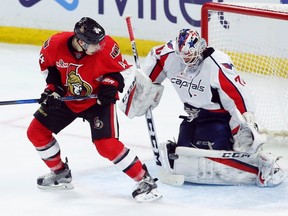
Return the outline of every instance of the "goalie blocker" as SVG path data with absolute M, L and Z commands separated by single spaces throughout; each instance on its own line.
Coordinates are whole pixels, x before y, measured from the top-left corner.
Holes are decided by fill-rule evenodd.
M 272 187 L 279 184 L 288 176 L 287 172 L 281 169 L 278 164 L 280 157 L 276 157 L 272 154 L 261 151 L 253 154 L 237 152 L 233 151 L 213 150 L 200 149 L 185 147 L 177 147 L 174 142 L 169 141 L 166 143 L 160 143 L 160 156 L 163 166 L 160 171 L 158 176 L 161 181 L 168 184 L 180 186 L 185 182 L 189 182 L 199 184 L 226 185 L 256 185 L 260 187 Z
M 131 119 L 136 116 L 140 116 L 144 115 L 149 108 L 154 108 L 158 105 L 163 94 L 164 86 L 159 84 L 154 84 L 147 75 L 142 72 L 140 68 L 135 71 L 135 79 L 130 86 L 127 92 L 119 102 L 119 107 L 122 112 Z

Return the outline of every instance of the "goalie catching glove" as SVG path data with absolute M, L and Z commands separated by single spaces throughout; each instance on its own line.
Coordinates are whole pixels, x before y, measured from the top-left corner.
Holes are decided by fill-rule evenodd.
M 125 113 L 128 117 L 132 119 L 136 116 L 140 116 L 144 115 L 149 108 L 154 108 L 159 104 L 164 88 L 162 85 L 153 83 L 150 78 L 139 69 L 138 69 L 136 70 L 135 71 L 135 79 L 129 88 L 126 94 L 125 94 L 120 102 L 119 107 L 121 111 Z
M 266 142 L 266 137 L 258 132 L 258 127 L 256 123 L 255 124 L 255 119 L 253 113 L 247 112 L 242 114 L 242 116 L 240 116 L 241 122 L 238 128 L 236 128 L 236 132 L 234 132 L 233 137 L 234 139 L 233 150 L 237 152 L 256 153 L 261 146 Z

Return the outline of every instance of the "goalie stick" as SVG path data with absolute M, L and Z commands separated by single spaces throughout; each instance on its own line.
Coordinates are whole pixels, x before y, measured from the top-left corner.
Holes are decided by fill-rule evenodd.
M 150 108 L 146 111 L 145 116 L 147 125 L 150 139 L 154 156 L 155 162 L 159 169 L 158 170 L 158 176 L 160 181 L 164 183 L 172 185 L 179 186 L 183 185 L 184 181 L 184 176 L 182 175 L 178 175 L 172 174 L 167 172 L 163 166 L 161 159 L 160 161 L 160 156 L 159 145 L 155 128 L 154 120 L 151 108 Z M 128 30 L 130 40 L 136 67 L 140 70 L 140 63 L 139 59 L 135 40 L 132 27 L 131 21 L 131 17 L 127 15 L 126 20 L 126 22 Z M 128 90 L 128 91 L 124 97 L 126 97 L 136 89 L 136 76 L 134 80 Z
M 156 165 L 160 166 L 161 168 L 162 164 L 160 160 L 160 155 L 159 153 L 158 142 L 155 127 L 154 121 L 151 108 L 150 108 L 146 111 L 145 116 L 146 120 L 151 143 L 155 159 Z M 134 59 L 137 69 L 140 69 L 140 63 L 138 54 L 135 40 L 131 22 L 131 18 L 132 17 L 128 16 L 125 18 L 128 30 L 130 40 L 133 54 Z M 136 85 L 136 77 L 129 88 L 130 91 L 133 91 L 133 88 L 135 91 Z
M 23 99 L 21 100 L 16 100 L 4 101 L 0 101 L 0 106 L 3 105 L 14 105 L 21 104 L 38 103 L 39 101 L 39 99 Z M 66 101 L 81 100 L 86 99 L 97 98 L 97 95 L 93 94 L 92 95 L 84 96 L 71 96 L 61 97 L 60 100 L 62 101 Z

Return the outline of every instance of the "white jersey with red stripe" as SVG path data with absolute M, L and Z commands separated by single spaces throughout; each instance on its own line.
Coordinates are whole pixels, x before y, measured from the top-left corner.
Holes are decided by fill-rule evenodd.
M 220 50 L 215 50 L 212 48 L 207 48 L 203 54 L 204 58 L 197 69 L 187 68 L 183 60 L 175 51 L 175 41 L 169 41 L 164 45 L 154 47 L 147 56 L 141 69 L 147 74 L 154 83 L 162 83 L 166 77 L 168 78 L 177 92 L 182 102 L 190 105 L 196 108 L 201 108 L 213 112 L 229 112 L 232 117 L 237 115 L 236 114 L 237 109 L 241 114 L 248 111 L 254 113 L 254 103 L 248 88 L 245 82 L 234 66 L 229 56 Z

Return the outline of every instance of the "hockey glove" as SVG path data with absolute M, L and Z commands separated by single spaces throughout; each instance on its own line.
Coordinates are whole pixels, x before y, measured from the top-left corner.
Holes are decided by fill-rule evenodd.
M 234 134 L 233 135 L 234 142 L 233 146 L 233 150 L 238 152 L 255 153 L 256 153 L 261 146 L 266 142 L 266 137 L 258 132 L 258 126 L 255 122 L 254 114 L 247 112 L 242 115 L 242 116 L 244 120 L 239 126 L 238 131 Z
M 118 95 L 118 91 L 121 92 L 123 92 L 124 84 L 124 79 L 120 73 L 111 73 L 103 77 L 103 79 L 99 87 L 98 92 L 98 96 L 97 103 L 102 106 L 103 106 L 107 105 L 111 103 L 115 104 L 116 100 L 120 99 L 119 98 Z
M 51 85 L 52 84 L 48 85 L 44 91 L 41 95 L 41 97 L 39 100 L 39 104 L 40 104 L 52 110 L 59 109 L 62 105 L 62 101 L 60 100 L 61 96 L 65 96 L 65 92 L 62 87 Z

